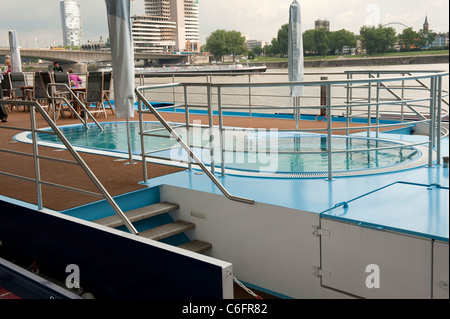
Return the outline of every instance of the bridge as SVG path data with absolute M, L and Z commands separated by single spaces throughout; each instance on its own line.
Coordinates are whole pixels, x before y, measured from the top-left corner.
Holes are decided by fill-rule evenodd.
M 111 53 L 107 51 L 72 50 L 39 49 L 20 48 L 20 52 L 22 57 L 36 58 L 49 61 L 57 61 L 69 64 L 76 64 L 80 63 L 83 64 L 91 62 L 106 62 L 111 61 Z M 163 54 L 141 53 L 135 53 L 135 60 L 146 60 L 154 62 L 155 64 L 174 63 L 185 62 L 189 59 L 187 55 L 173 54 Z M 10 51 L 9 48 L 0 48 L 0 56 L 8 55 Z
M 400 25 L 406 28 L 409 28 L 409 26 L 407 26 L 407 25 L 400 22 L 390 22 L 388 23 L 383 25 L 383 27 L 386 27 L 392 25 Z

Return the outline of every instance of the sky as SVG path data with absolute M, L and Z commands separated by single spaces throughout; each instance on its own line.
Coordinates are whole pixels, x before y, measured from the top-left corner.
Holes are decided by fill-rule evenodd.
M 302 28 L 306 30 L 314 28 L 314 21 L 318 19 L 325 19 L 330 21 L 330 31 L 345 29 L 358 35 L 361 25 L 374 25 L 398 22 L 413 28 L 417 31 L 422 28 L 426 14 L 430 25 L 430 29 L 436 32 L 449 32 L 449 0 L 348 0 L 342 1 L 320 0 L 298 0 L 301 6 L 302 14 Z M 289 7 L 293 0 L 199 0 L 200 28 L 200 37 L 203 45 L 210 33 L 218 29 L 233 30 L 239 31 L 250 39 L 254 40 L 271 41 L 277 34 L 278 30 L 283 24 L 288 23 Z M 27 48 L 46 48 L 50 46 L 63 44 L 62 38 L 59 0 L 0 0 L 3 9 L 0 21 L 0 47 L 8 47 L 8 31 L 13 29 L 17 31 L 21 47 Z M 104 41 L 108 36 L 108 30 L 105 4 L 104 0 L 80 0 L 83 29 L 83 43 L 89 41 L 98 41 L 102 35 Z M 144 0 L 132 0 L 132 14 L 144 14 Z M 391 25 L 400 33 L 404 27 L 400 25 Z

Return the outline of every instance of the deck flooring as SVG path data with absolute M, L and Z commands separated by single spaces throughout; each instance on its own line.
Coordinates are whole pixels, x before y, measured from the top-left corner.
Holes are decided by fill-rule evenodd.
M 124 161 L 113 157 L 81 153 L 79 154 L 111 195 L 115 196 L 144 188 L 139 182 L 143 180 L 142 165 L 125 165 Z M 41 178 L 45 181 L 96 192 L 95 186 L 78 166 L 46 160 L 41 160 Z M 65 191 L 49 186 L 42 186 L 43 206 L 49 209 L 60 211 L 86 204 L 98 200 L 98 198 L 83 194 Z M 0 175 L 0 195 L 5 196 L 33 204 L 37 204 L 36 187 L 35 183 Z M 237 117 L 233 116 L 224 118 L 224 125 L 229 126 L 261 128 L 295 129 L 295 120 L 284 119 Z M 33 158 L 0 152 L 0 171 L 7 173 L 33 178 L 35 175 L 34 162 Z M 32 154 L 32 145 L 13 141 L 13 136 L 21 132 L 16 130 L 0 129 L 0 149 L 10 150 Z M 8 122 L 0 123 L 0 127 L 13 127 L 30 128 L 30 113 L 19 110 L 12 110 L 8 117 Z M 171 166 L 147 163 L 149 179 L 156 177 L 178 172 L 184 169 Z M 39 146 L 39 155 L 71 160 L 72 157 L 68 151 L 63 151 L 52 148 Z M 325 128 L 327 123 L 320 121 L 301 121 L 300 126 L 306 128 Z M 185 118 L 184 114 L 167 113 L 162 113 L 166 120 L 176 122 L 183 122 Z M 79 119 L 61 118 L 57 121 L 57 125 L 79 124 Z M 199 121 L 203 124 L 208 124 L 208 117 L 204 115 L 190 115 L 191 122 Z M 115 116 L 108 112 L 108 116 L 99 115 L 96 119 L 100 122 L 110 122 L 116 120 Z M 37 128 L 49 127 L 41 116 L 37 115 Z M 151 121 L 156 120 L 151 114 L 144 114 L 144 120 Z M 214 124 L 218 125 L 218 118 L 214 116 Z M 346 123 L 337 123 L 337 127 Z M 134 121 L 139 117 L 135 115 Z M 125 119 L 117 119 L 120 122 Z

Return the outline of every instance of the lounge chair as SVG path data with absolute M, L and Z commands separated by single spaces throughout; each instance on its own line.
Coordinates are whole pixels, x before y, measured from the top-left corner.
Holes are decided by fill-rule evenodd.
M 110 99 L 111 91 L 112 77 L 112 73 L 110 72 L 104 72 L 103 75 L 103 88 L 102 103 L 106 102 L 109 106 L 104 108 L 108 108 L 111 110 L 112 114 L 114 114 L 114 110 L 111 103 Z
M 6 99 L 11 99 L 12 94 L 11 89 L 10 79 L 9 76 L 5 76 L 1 82 L 1 87 L 3 99 L 8 100 Z M 6 105 L 6 110 L 10 112 L 12 110 L 13 106 L 9 105 Z
M 55 86 L 53 93 L 55 97 L 63 97 L 67 100 L 65 101 L 61 99 L 55 99 L 55 120 L 59 119 L 61 115 L 65 116 L 64 112 L 68 111 L 71 117 L 73 116 L 73 112 L 71 108 L 67 106 L 66 101 L 68 102 L 73 104 L 75 100 L 73 92 L 69 92 L 67 88 L 63 86 Z M 53 82 L 54 83 L 62 84 L 66 84 L 70 89 L 70 82 L 69 73 L 65 72 L 56 72 L 52 74 Z
M 25 74 L 22 72 L 11 72 L 10 74 L 9 72 L 10 92 L 10 98 L 15 100 L 22 99 L 22 100 L 26 98 L 24 87 L 27 86 Z
M 87 76 L 86 87 L 86 93 L 82 94 L 84 103 L 86 107 L 90 113 L 103 113 L 105 117 L 107 117 L 105 108 L 103 102 L 103 72 L 89 72 Z M 91 111 L 92 105 L 94 107 Z
M 34 75 L 33 89 L 29 90 L 26 90 L 26 98 L 32 101 L 36 101 L 41 104 L 41 106 L 49 108 L 49 100 L 46 91 L 47 85 L 53 81 L 49 72 L 35 72 Z

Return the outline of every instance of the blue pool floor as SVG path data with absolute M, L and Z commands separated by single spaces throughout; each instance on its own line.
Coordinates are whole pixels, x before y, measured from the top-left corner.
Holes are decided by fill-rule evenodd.
M 397 172 L 350 177 L 337 177 L 330 181 L 323 179 L 309 179 L 261 178 L 237 176 L 230 175 L 223 177 L 218 174 L 216 176 L 232 195 L 250 198 L 257 202 L 280 206 L 308 212 L 332 216 L 330 212 L 338 203 L 349 202 L 349 207 L 356 206 L 351 203 L 356 203 L 365 207 L 364 212 L 361 211 L 361 220 L 365 214 L 378 216 L 370 222 L 388 228 L 392 222 L 389 218 L 389 214 L 379 214 L 383 212 L 407 211 L 411 212 L 407 226 L 401 231 L 448 242 L 449 182 L 448 168 L 443 168 L 442 164 L 430 168 L 426 166 Z M 220 190 L 212 183 L 206 175 L 193 171 L 186 171 L 181 172 L 156 178 L 149 181 L 147 185 L 151 187 L 165 184 L 185 188 L 216 194 L 221 194 Z M 438 198 L 429 197 L 429 185 L 434 185 L 440 190 Z M 442 156 L 448 156 L 449 150 L 449 141 L 446 137 L 442 142 Z M 411 194 L 416 200 L 408 200 L 408 196 L 404 196 L 403 192 L 409 192 L 410 188 L 404 185 L 415 186 Z M 399 196 L 386 197 L 386 191 L 381 191 L 387 187 L 394 192 L 399 192 Z M 445 227 L 435 227 L 429 231 L 422 224 L 439 224 Z M 352 219 L 358 219 L 358 212 L 352 211 Z M 424 207 L 417 207 L 417 202 L 423 203 Z M 414 135 L 407 138 L 414 139 Z

